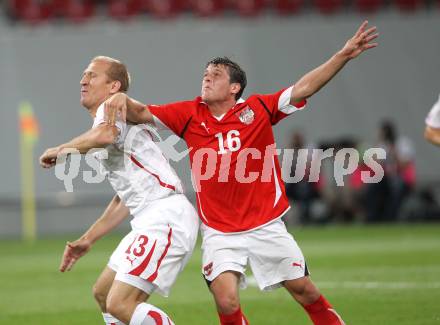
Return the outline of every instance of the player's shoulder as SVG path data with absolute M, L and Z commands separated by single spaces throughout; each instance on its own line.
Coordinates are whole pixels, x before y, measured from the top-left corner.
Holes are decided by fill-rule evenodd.
M 241 102 L 241 106 L 245 107 L 248 106 L 249 106 L 255 109 L 257 108 L 261 108 L 262 110 L 266 105 L 267 107 L 267 99 L 266 99 L 264 94 L 259 93 L 256 93 L 252 94 L 243 101 Z
M 439 97 L 437 101 L 435 102 L 430 111 L 428 115 L 428 117 L 432 118 L 436 117 L 440 117 L 440 94 Z
M 201 104 L 203 104 L 203 102 L 200 96 L 198 96 L 193 99 L 188 100 L 178 101 L 172 103 L 169 105 L 180 105 L 188 107 L 196 107 Z
M 182 109 L 186 110 L 191 109 L 195 109 L 201 104 L 203 104 L 203 101 L 202 101 L 200 96 L 196 97 L 196 98 L 189 100 L 178 101 L 170 102 L 166 104 L 159 105 L 153 104 L 149 104 L 148 107 L 153 110 L 158 109 L 165 108 Z
M 261 100 L 261 95 L 259 94 L 252 94 L 245 98 L 241 98 L 237 101 L 237 105 L 242 106 L 247 106 L 251 105 L 252 107 L 252 104 L 259 101 L 260 98 Z
M 254 93 L 250 95 L 245 99 L 244 98 L 244 102 L 248 102 L 253 101 L 257 99 L 262 97 L 264 95 L 259 93 L 258 93 Z

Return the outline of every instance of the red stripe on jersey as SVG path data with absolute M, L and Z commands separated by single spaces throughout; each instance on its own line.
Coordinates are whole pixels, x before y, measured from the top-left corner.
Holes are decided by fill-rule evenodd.
M 157 240 L 156 240 L 153 245 L 150 251 L 146 257 L 138 267 L 137 267 L 128 273 L 131 275 L 138 276 L 145 270 L 149 263 L 153 253 L 154 252 Z
M 150 310 L 147 315 L 153 319 L 155 321 L 156 325 L 161 325 L 163 324 L 161 315 L 157 312 L 152 310 Z
M 166 255 L 169 248 L 171 244 L 172 229 L 170 226 L 170 230 L 168 234 L 168 242 L 162 255 L 159 260 L 155 271 L 147 280 L 147 281 L 152 282 L 156 279 L 158 274 L 158 270 L 161 264 L 163 259 Z
M 161 186 L 167 188 L 171 189 L 174 191 L 176 190 L 174 186 L 166 183 L 161 180 L 160 177 L 147 169 L 132 155 L 130 155 L 130 158 L 135 165 L 144 170 L 156 178 Z

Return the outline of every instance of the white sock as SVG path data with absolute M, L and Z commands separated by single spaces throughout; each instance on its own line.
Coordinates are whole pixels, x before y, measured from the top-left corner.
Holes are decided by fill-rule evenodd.
M 104 321 L 106 325 L 126 325 L 120 321 L 111 315 L 112 314 L 106 313 L 102 313 Z
M 131 318 L 129 325 L 174 325 L 167 314 L 158 308 L 152 305 L 145 303 L 140 303 L 136 308 Z

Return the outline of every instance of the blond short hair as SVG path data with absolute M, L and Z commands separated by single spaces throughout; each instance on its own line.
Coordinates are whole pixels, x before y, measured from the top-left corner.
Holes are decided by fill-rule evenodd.
M 106 56 L 97 56 L 92 59 L 92 62 L 97 61 L 103 61 L 108 63 L 109 67 L 106 72 L 108 78 L 112 81 L 119 81 L 121 84 L 120 91 L 127 92 L 129 88 L 131 80 L 130 76 L 125 65 L 120 61 L 116 59 Z

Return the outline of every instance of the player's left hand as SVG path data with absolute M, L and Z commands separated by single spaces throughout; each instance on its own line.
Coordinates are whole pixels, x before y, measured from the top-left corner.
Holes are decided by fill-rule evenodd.
M 117 93 L 108 98 L 104 103 L 104 120 L 110 125 L 114 126 L 117 119 L 119 118 L 123 121 L 126 122 L 127 104 L 127 95 L 124 93 Z
M 346 58 L 351 59 L 355 58 L 363 52 L 367 50 L 378 46 L 378 43 L 370 43 L 380 35 L 376 33 L 377 29 L 376 26 L 370 27 L 372 28 L 367 29 L 368 21 L 364 21 L 359 28 L 352 38 L 348 40 L 343 48 L 340 52 L 340 54 L 344 55 Z
M 39 160 L 40 165 L 44 168 L 50 168 L 54 166 L 55 166 L 58 155 L 60 154 L 61 148 L 57 147 L 53 147 L 55 148 L 50 148 L 45 151 L 41 156 Z

